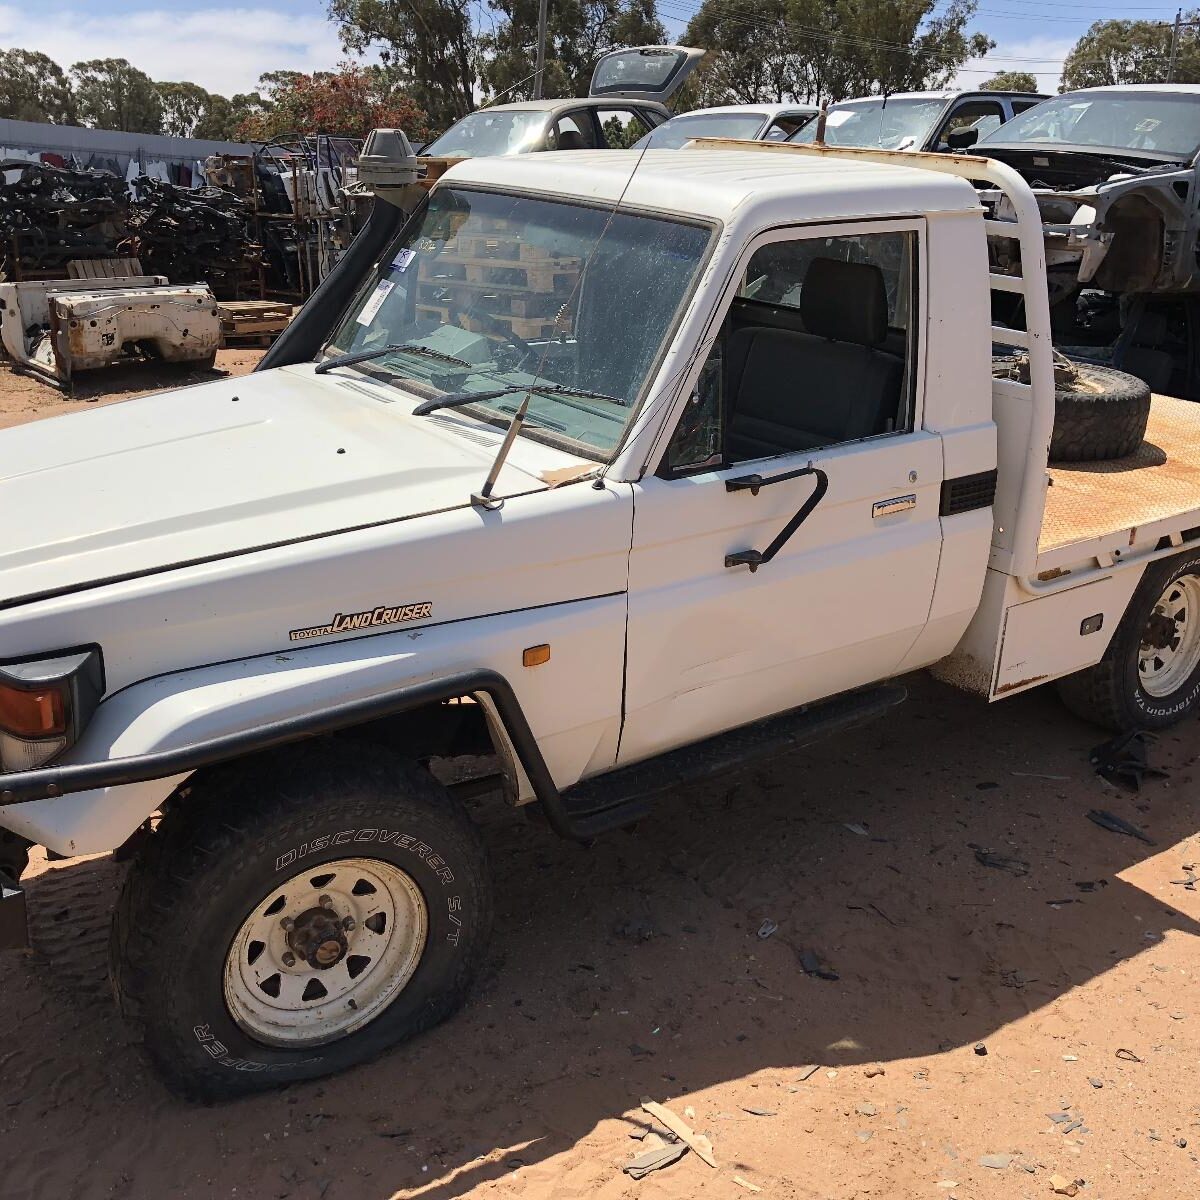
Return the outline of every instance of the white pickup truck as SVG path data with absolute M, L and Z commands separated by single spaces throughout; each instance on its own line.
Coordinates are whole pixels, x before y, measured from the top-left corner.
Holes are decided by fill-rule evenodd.
M 32 843 L 66 856 L 118 850 L 132 860 L 111 938 L 117 995 L 168 1082 L 189 1095 L 219 1098 L 343 1068 L 410 1036 L 454 1011 L 482 960 L 492 909 L 485 851 L 439 760 L 491 754 L 493 785 L 565 836 L 585 839 L 643 816 L 654 796 L 694 777 L 814 740 L 879 715 L 904 698 L 896 677 L 923 667 L 990 701 L 1057 679 L 1075 710 L 1113 727 L 1162 727 L 1195 709 L 1200 689 L 1200 407 L 1155 399 L 1146 443 L 1122 461 L 1047 465 L 1056 403 L 1040 216 L 1030 189 L 1012 169 L 977 158 L 714 141 L 677 151 L 606 152 L 469 160 L 444 174 L 409 220 L 379 200 L 369 226 L 258 372 L 0 433 L 0 844 L 8 876 L 0 915 L 24 903 L 17 881 Z M 1026 276 L 989 274 L 988 237 L 1016 239 Z M 1024 296 L 1025 330 L 992 327 L 990 290 Z M 972 180 L 1005 194 L 1010 221 L 987 219 Z M 1023 367 L 993 379 L 993 344 L 1028 351 Z

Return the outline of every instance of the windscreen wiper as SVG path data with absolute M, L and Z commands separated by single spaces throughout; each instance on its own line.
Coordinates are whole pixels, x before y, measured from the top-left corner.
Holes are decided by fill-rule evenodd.
M 433 358 L 469 368 L 474 365 L 462 359 L 428 346 L 417 343 L 401 343 L 340 355 L 323 361 L 316 366 L 313 374 L 323 374 L 337 367 L 348 366 L 383 356 L 389 353 L 404 351 Z
M 607 394 L 560 384 L 544 384 L 533 383 L 507 386 L 503 388 L 488 391 L 452 394 L 424 401 L 411 410 L 413 415 L 426 415 L 442 409 L 458 407 L 478 402 L 483 402 L 522 392 L 540 395 L 566 395 L 603 400 L 625 407 L 628 403 L 624 399 Z

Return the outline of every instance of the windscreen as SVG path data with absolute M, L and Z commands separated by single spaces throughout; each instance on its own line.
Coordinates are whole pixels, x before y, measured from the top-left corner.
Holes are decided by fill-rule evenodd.
M 980 146 L 988 143 L 1081 146 L 1153 152 L 1176 158 L 1190 158 L 1200 146 L 1200 95 L 1174 95 L 1158 92 L 1086 92 L 1063 95 L 1043 102 L 1020 114 L 979 142 Z
M 946 104 L 942 98 L 874 98 L 841 103 L 829 106 L 824 139 L 827 145 L 890 149 L 921 149 Z M 818 123 L 814 119 L 787 140 L 798 143 L 812 143 Z
M 335 354 L 404 346 L 354 368 L 425 398 L 514 387 L 516 392 L 456 410 L 470 417 L 505 426 L 526 394 L 521 386 L 536 383 L 557 387 L 557 395 L 532 393 L 527 422 L 521 433 L 605 462 L 617 446 L 693 286 L 713 235 L 708 227 L 587 205 L 442 186 L 389 250 L 378 273 L 366 283 L 328 349 Z
M 482 110 L 464 117 L 422 151 L 427 156 L 470 157 L 501 156 L 528 152 L 538 140 L 546 121 L 546 112 L 534 110 L 516 110 L 496 111 Z
M 749 112 L 685 115 L 673 118 L 636 142 L 633 148 L 638 149 L 648 146 L 658 149 L 679 149 L 691 139 L 705 137 L 715 137 L 753 139 L 757 137 L 765 121 L 764 114 Z

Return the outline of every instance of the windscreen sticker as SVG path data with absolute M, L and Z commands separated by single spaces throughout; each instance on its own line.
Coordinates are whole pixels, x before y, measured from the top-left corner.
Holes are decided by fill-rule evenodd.
M 397 253 L 391 264 L 392 268 L 402 273 L 406 270 L 416 256 L 416 251 L 410 248 L 404 248 Z
M 345 614 L 338 612 L 329 623 L 318 626 L 289 630 L 289 639 L 294 642 L 329 636 L 345 632 L 430 618 L 432 611 L 432 602 L 419 602 L 392 607 L 380 606 L 370 610 Z
M 395 286 L 394 282 L 387 280 L 382 280 L 370 297 L 356 319 L 357 323 L 364 326 L 369 326 L 374 320 L 384 302 Z

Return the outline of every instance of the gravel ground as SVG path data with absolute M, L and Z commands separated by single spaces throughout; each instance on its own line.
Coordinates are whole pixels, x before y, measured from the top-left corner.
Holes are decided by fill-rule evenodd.
M 1087 754 L 1104 736 L 1069 716 L 1045 690 L 987 708 L 919 675 L 897 714 L 847 737 L 669 797 L 636 831 L 609 836 L 587 849 L 561 843 L 520 815 L 486 803 L 479 808 L 499 890 L 497 932 L 487 968 L 464 1012 L 415 1043 L 340 1077 L 210 1109 L 182 1103 L 161 1088 L 112 1008 L 105 970 L 107 920 L 124 868 L 107 857 L 35 863 L 28 878 L 34 951 L 7 956 L 0 1052 L 0 1196 L 34 1200 L 69 1197 L 292 1197 L 296 1200 L 630 1197 L 658 1200 L 750 1196 L 831 1200 L 926 1197 L 1034 1200 L 1081 1179 L 1085 1199 L 1200 1195 L 1200 956 L 1200 892 L 1182 884 L 1200 858 L 1200 727 L 1194 719 L 1154 744 L 1151 760 L 1170 773 L 1133 796 L 1097 778 Z M 639 1149 L 644 1095 L 666 1104 L 713 1140 L 715 1170 L 692 1154 L 637 1183 L 619 1169 Z M 0 374 L 0 425 L 81 406 L 15 377 Z M 1103 830 L 1085 815 L 1105 808 L 1144 829 L 1155 845 Z M 220 364 L 237 373 L 253 364 L 245 353 Z M 828 979 L 805 972 L 815 955 Z

